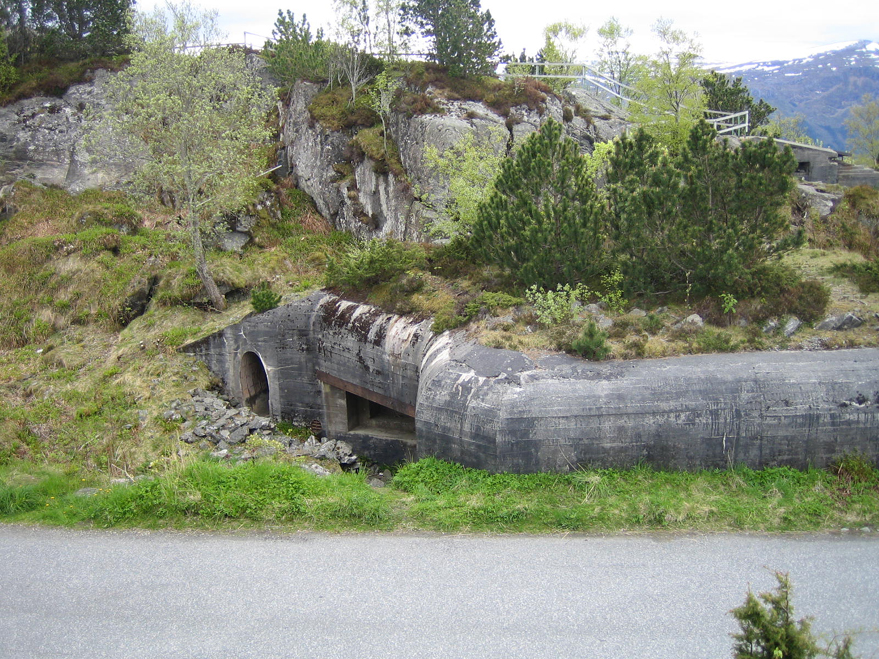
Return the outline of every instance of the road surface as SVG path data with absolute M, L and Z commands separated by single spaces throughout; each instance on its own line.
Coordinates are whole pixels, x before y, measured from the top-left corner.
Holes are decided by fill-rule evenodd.
M 861 629 L 856 648 L 864 657 L 879 657 L 879 535 L 854 533 L 839 536 L 690 535 L 580 536 L 461 536 L 389 534 L 335 535 L 305 533 L 237 535 L 133 531 L 76 531 L 0 525 L 0 657 L 175 657 L 456 658 L 510 658 L 708 659 L 732 656 L 729 633 L 738 629 L 728 610 L 742 603 L 749 586 L 757 592 L 774 587 L 773 569 L 790 572 L 797 616 L 814 615 L 816 632 Z

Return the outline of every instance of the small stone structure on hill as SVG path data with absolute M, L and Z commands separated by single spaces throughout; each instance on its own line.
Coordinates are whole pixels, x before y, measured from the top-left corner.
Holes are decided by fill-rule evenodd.
M 827 184 L 837 184 L 847 187 L 854 187 L 860 185 L 867 185 L 879 189 L 879 171 L 866 167 L 844 162 L 843 157 L 848 155 L 832 149 L 777 139 L 775 141 L 781 149 L 786 146 L 790 147 L 798 164 L 796 175 L 806 182 L 819 182 Z M 752 136 L 744 139 L 754 140 L 764 138 Z

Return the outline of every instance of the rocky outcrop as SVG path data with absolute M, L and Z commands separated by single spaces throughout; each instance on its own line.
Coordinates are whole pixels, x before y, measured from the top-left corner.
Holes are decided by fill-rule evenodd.
M 355 132 L 328 130 L 310 116 L 308 106 L 323 87 L 314 83 L 300 82 L 292 90 L 283 121 L 282 139 L 291 173 L 297 185 L 312 197 L 320 213 L 338 229 L 348 231 L 361 238 L 381 237 L 425 241 L 431 239 L 430 226 L 448 194 L 447 185 L 426 162 L 425 151 L 429 144 L 441 152 L 471 134 L 494 145 L 497 152 L 509 153 L 549 117 L 565 124 L 567 134 L 579 144 L 582 152 L 591 152 L 595 142 L 608 140 L 624 131 L 626 122 L 619 110 L 591 96 L 583 90 L 568 91 L 563 98 L 548 96 L 541 111 L 518 106 L 511 109 L 508 117 L 501 116 L 483 104 L 469 101 L 434 99 L 443 109 L 442 113 L 409 116 L 399 112 L 393 113 L 388 122 L 388 132 L 398 147 L 405 177 L 384 171 L 368 158 L 354 159 L 350 144 Z
M 830 193 L 819 191 L 815 187 L 800 183 L 797 186 L 798 205 L 803 209 L 810 209 L 822 219 L 826 218 L 832 213 L 843 198 L 844 195 L 840 193 Z
M 581 90 L 566 91 L 563 97 L 548 96 L 539 111 L 523 106 L 513 107 L 505 118 L 481 103 L 434 98 L 444 112 L 411 116 L 396 111 L 388 120 L 389 135 L 398 146 L 405 176 L 386 171 L 367 157 L 357 157 L 351 150 L 352 131 L 329 131 L 311 118 L 308 107 L 322 86 L 302 81 L 294 87 L 285 108 L 281 110 L 282 169 L 292 175 L 297 184 L 314 199 L 320 213 L 337 228 L 361 238 L 384 237 L 422 241 L 431 239 L 429 227 L 448 195 L 447 186 L 425 161 L 425 150 L 429 144 L 441 152 L 470 133 L 490 142 L 499 153 L 509 153 L 550 116 L 565 125 L 568 135 L 579 144 L 582 152 L 591 152 L 594 142 L 608 140 L 624 130 L 626 121 L 620 111 Z M 108 137 L 95 130 L 107 109 L 105 88 L 111 72 L 100 70 L 89 73 L 89 81 L 71 86 L 61 97 L 36 97 L 0 108 L 0 188 L 24 177 L 38 184 L 59 186 L 75 193 L 91 187 L 118 188 L 131 178 L 136 165 L 122 156 Z M 218 237 L 216 247 L 238 252 L 249 240 L 248 217 L 228 217 L 228 230 Z M 253 57 L 248 62 L 262 76 L 264 84 L 273 86 L 262 61 Z
M 90 81 L 72 86 L 60 97 L 38 97 L 22 100 L 0 109 L 0 184 L 6 185 L 22 178 L 30 179 L 39 184 L 62 187 L 74 193 L 92 187 L 115 187 L 129 178 L 134 169 L 133 163 L 120 158 L 105 157 L 116 152 L 112 145 L 95 132 L 92 142 L 84 140 L 86 128 L 97 124 L 106 110 L 104 86 L 111 73 L 104 70 L 96 70 L 89 75 Z M 96 154 L 102 154 L 102 159 L 92 158 Z

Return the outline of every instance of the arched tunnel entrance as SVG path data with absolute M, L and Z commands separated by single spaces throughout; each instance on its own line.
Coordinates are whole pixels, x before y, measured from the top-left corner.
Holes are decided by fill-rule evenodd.
M 243 401 L 255 414 L 268 417 L 270 413 L 269 400 L 269 387 L 267 375 L 261 359 L 255 352 L 247 352 L 242 355 L 239 370 L 240 382 Z

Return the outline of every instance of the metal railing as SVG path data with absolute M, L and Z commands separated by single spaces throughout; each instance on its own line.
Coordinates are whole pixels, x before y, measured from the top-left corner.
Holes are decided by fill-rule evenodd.
M 513 61 L 502 65 L 506 67 L 504 72 L 499 75 L 503 78 L 529 77 L 539 79 L 563 79 L 572 80 L 583 87 L 592 87 L 622 101 L 626 104 L 638 101 L 623 94 L 624 90 L 635 92 L 633 88 L 610 77 L 598 71 L 588 64 L 584 63 L 558 62 L 517 62 Z
M 711 110 L 705 110 L 707 122 L 717 130 L 718 135 L 730 134 L 731 135 L 746 135 L 750 132 L 749 114 L 749 110 L 733 113 Z
M 562 79 L 571 80 L 580 86 L 592 88 L 621 101 L 624 107 L 631 103 L 647 105 L 634 97 L 637 91 L 632 87 L 620 82 L 598 71 L 586 63 L 556 62 L 507 62 L 505 71 L 499 75 L 503 78 L 530 77 L 540 79 Z M 718 135 L 747 135 L 750 130 L 750 118 L 748 110 L 733 113 L 714 110 L 705 110 L 706 121 L 717 130 Z M 627 92 L 631 95 L 627 96 L 623 92 Z

